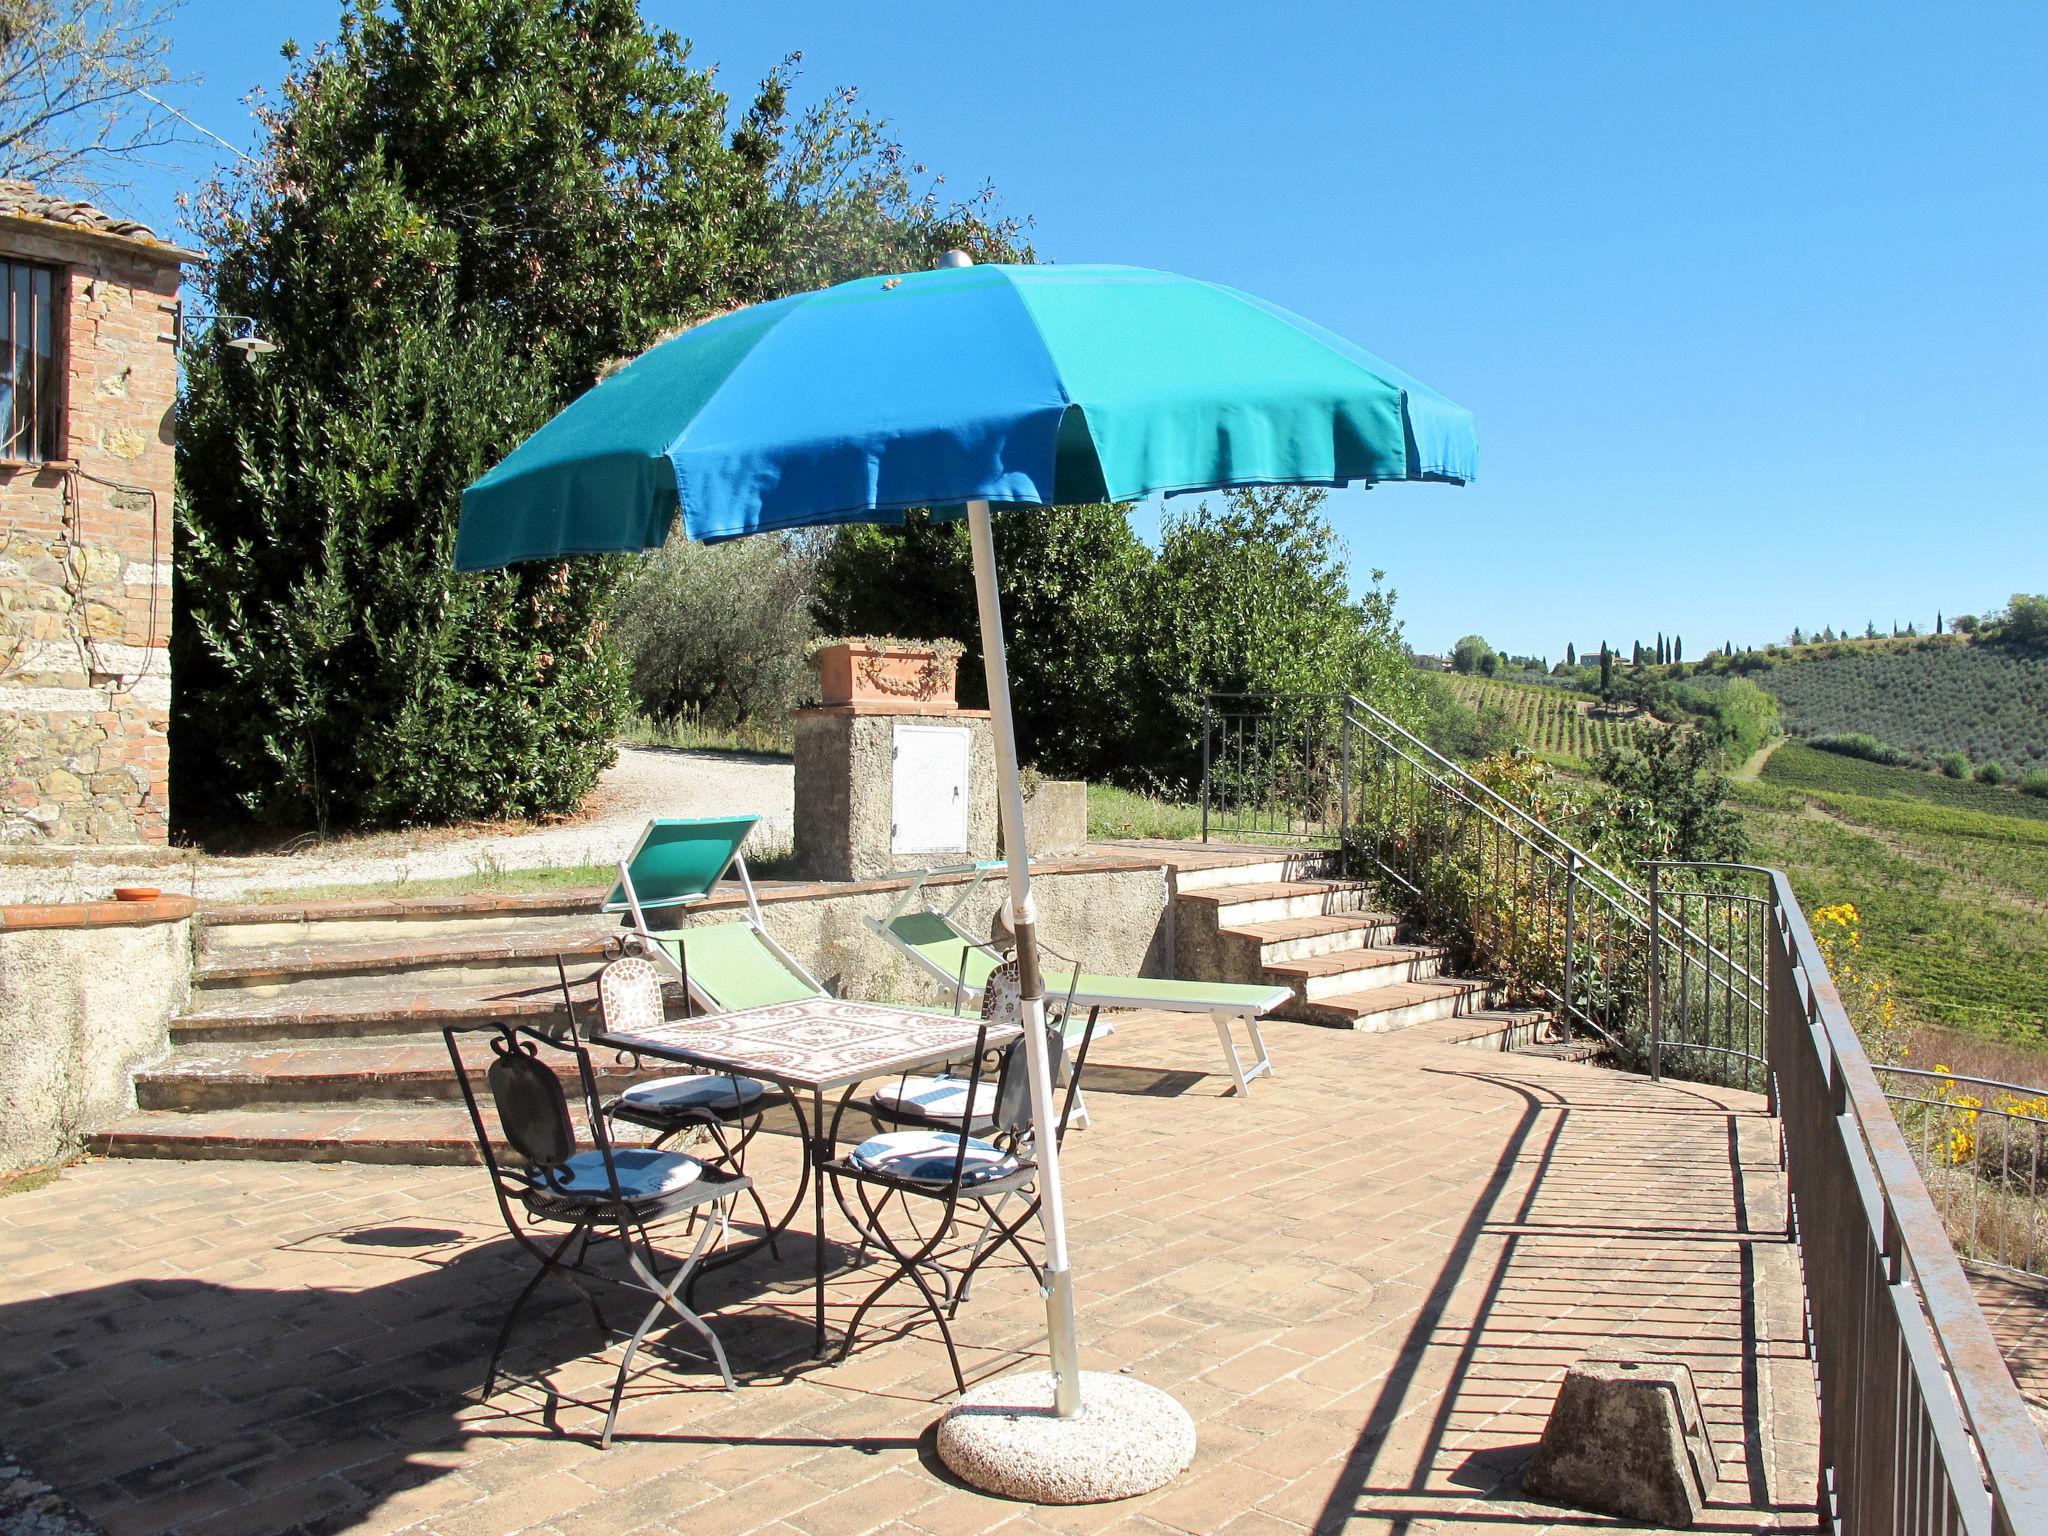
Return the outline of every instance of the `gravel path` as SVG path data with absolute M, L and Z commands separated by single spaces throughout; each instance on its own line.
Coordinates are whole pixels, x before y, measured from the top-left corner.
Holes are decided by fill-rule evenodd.
M 115 883 L 145 883 L 215 901 L 262 891 L 326 885 L 375 885 L 487 874 L 500 870 L 610 863 L 626 853 L 649 817 L 754 814 L 762 818 L 747 845 L 755 858 L 785 848 L 793 841 L 793 766 L 785 760 L 655 747 L 624 746 L 577 817 L 553 824 L 485 826 L 346 838 L 291 851 L 246 857 L 213 857 L 177 850 L 124 853 L 90 852 L 68 861 L 45 856 L 0 866 L 0 901 L 104 900 Z

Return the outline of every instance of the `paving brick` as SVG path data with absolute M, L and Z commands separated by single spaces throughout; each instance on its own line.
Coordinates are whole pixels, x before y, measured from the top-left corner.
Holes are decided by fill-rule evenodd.
M 1777 1236 L 1738 1228 L 1729 1155 L 1762 1105 L 1742 1095 L 1653 1086 L 1583 1066 L 1478 1052 L 1414 1033 L 1368 1036 L 1279 1023 L 1270 1031 L 1284 1073 L 1241 1106 L 1201 1085 L 1175 1096 L 1092 1090 L 1096 1127 L 1068 1141 L 1085 1362 L 1169 1387 L 1197 1419 L 1201 1454 L 1181 1483 L 1127 1506 L 1035 1511 L 983 1497 L 933 1475 L 927 1434 L 951 1390 L 935 1331 L 884 1322 L 839 1366 L 807 1361 L 803 1243 L 781 1265 L 755 1254 L 702 1293 L 749 1384 L 728 1395 L 694 1365 L 653 1365 L 628 1398 L 613 1451 L 591 1446 L 610 1372 L 586 1313 L 566 1292 L 536 1310 L 513 1347 L 518 1366 L 571 1398 L 550 1409 L 531 1388 L 471 1402 L 493 1331 L 526 1272 L 475 1169 L 274 1162 L 104 1161 L 0 1203 L 12 1261 L 0 1274 L 0 1436 L 110 1530 L 246 1529 L 333 1501 L 355 1530 L 616 1532 L 865 1531 L 1277 1531 L 1452 1527 L 1480 1511 L 1490 1528 L 1546 1529 L 1557 1514 L 1512 1500 L 1512 1475 L 1571 1359 L 1595 1351 L 1677 1352 L 1699 1372 L 1707 1414 L 1746 1490 L 1746 1427 L 1769 1411 L 1767 1481 L 1778 1496 L 1811 1485 L 1811 1398 L 1786 1389 L 1764 1403 L 1744 1354 L 1799 1372 L 1797 1277 Z M 1007 1261 L 991 1268 L 954 1326 L 973 1373 L 1041 1363 L 1042 1304 L 1027 1275 Z M 1136 1070 L 1185 1049 L 1181 1025 L 1141 1015 L 1104 1042 L 1104 1066 Z M 789 1188 L 795 1149 L 769 1137 L 758 1171 L 769 1188 Z M 834 1280 L 829 1315 L 841 1327 L 875 1273 Z M 1777 1175 L 1768 1164 L 1739 1169 L 1753 1221 Z M 1723 1526 L 1799 1518 L 1729 1505 L 1715 1511 Z M 1760 1301 L 1746 1276 L 1743 1249 L 1781 1290 Z

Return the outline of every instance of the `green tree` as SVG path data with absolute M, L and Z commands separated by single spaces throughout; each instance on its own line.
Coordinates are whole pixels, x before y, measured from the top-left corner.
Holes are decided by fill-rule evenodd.
M 1578 663 L 1574 644 L 1568 642 L 1565 660 L 1566 668 L 1575 669 Z
M 1199 780 L 1203 694 L 1209 692 L 1326 695 L 1352 691 L 1397 719 L 1412 719 L 1419 705 L 1417 674 L 1404 660 L 1392 593 L 1377 570 L 1363 600 L 1352 602 L 1346 554 L 1322 510 L 1327 493 L 1314 487 L 1241 490 L 1164 516 L 1159 554 L 1144 585 L 1143 623 L 1129 701 L 1134 716 L 1127 771 L 1140 786 L 1183 793 Z
M 642 567 L 620 601 L 615 616 L 617 636 L 630 665 L 634 703 L 648 718 L 669 724 L 690 711 L 718 728 L 756 720 L 778 724 L 811 688 L 809 649 L 817 634 L 811 610 L 823 540 L 818 534 L 764 535 L 712 545 L 693 544 L 678 533 Z
M 1602 699 L 1607 700 L 1611 698 L 1613 682 L 1613 654 L 1608 644 L 1603 640 L 1599 660 L 1599 691 Z
M 609 759 L 627 678 L 604 627 L 626 561 L 535 562 L 501 574 L 455 575 L 448 565 L 461 488 L 621 357 L 678 324 L 885 258 L 921 264 L 943 246 L 1004 247 L 1011 227 L 912 195 L 900 159 L 842 97 L 791 125 L 786 71 L 775 73 L 735 124 L 709 70 L 693 68 L 681 38 L 644 25 L 632 0 L 531 5 L 522 0 L 350 0 L 336 44 L 294 61 L 257 162 L 202 196 L 195 219 L 210 253 L 206 295 L 218 310 L 251 316 L 280 349 L 253 366 L 206 335 L 189 348 L 179 436 L 174 802 L 187 820 L 250 814 L 276 824 L 363 825 L 569 810 Z
M 2033 652 L 2048 652 L 2048 596 L 2014 593 L 2005 612 L 1998 620 L 1997 636 L 2001 641 L 2018 649 Z
M 1453 647 L 1451 657 L 1453 670 L 1468 675 L 1482 671 L 1486 659 L 1497 655 L 1492 647 L 1482 636 L 1471 634 L 1460 638 Z
M 1716 745 L 1705 731 L 1675 725 L 1651 730 L 1638 737 L 1637 747 L 1605 749 L 1595 763 L 1595 771 L 1611 792 L 1599 813 L 1598 835 L 1604 849 L 1630 864 L 1646 860 L 1740 861 L 1745 847 L 1740 816 L 1727 802 L 1727 779 L 1716 768 Z

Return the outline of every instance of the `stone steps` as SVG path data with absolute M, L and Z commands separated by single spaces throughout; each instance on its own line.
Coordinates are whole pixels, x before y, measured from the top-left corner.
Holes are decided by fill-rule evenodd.
M 377 988 L 324 993 L 224 988 L 195 995 L 193 1008 L 170 1024 L 171 1040 L 178 1046 L 224 1041 L 337 1040 L 404 1034 L 456 1024 L 482 1024 L 498 1019 L 537 1024 L 564 1019 L 565 1007 L 557 976 L 550 975 L 541 980 L 397 990 Z
M 1231 928 L 1296 918 L 1358 912 L 1366 910 L 1369 892 L 1363 885 L 1339 881 L 1315 880 L 1287 880 L 1268 882 L 1219 885 L 1176 894 L 1184 912 L 1208 909 L 1210 927 Z
M 1305 959 L 1364 946 L 1370 947 L 1393 942 L 1399 930 L 1398 920 L 1391 914 L 1367 911 L 1305 916 L 1222 928 L 1219 933 L 1226 945 L 1243 951 L 1247 960 L 1262 967 L 1280 961 Z
M 495 898 L 430 898 L 240 908 L 203 914 L 192 1004 L 172 1026 L 172 1054 L 136 1076 L 137 1112 L 93 1138 L 93 1150 L 112 1156 L 236 1157 L 436 1163 L 475 1161 L 473 1138 L 439 1031 L 446 1025 L 560 1021 L 565 1012 L 555 960 L 564 957 L 572 985 L 587 981 L 618 932 L 615 920 L 593 914 L 602 894 L 593 890 Z M 1474 1036 L 1549 1045 L 1536 1025 L 1495 1028 L 1485 1011 L 1496 999 L 1490 981 L 1446 976 L 1448 951 L 1405 934 L 1361 883 L 1330 878 L 1333 856 L 1325 851 L 1178 849 L 1176 868 L 1176 973 L 1184 976 L 1287 986 L 1295 997 L 1281 1015 L 1329 1027 L 1373 1031 L 1419 1026 L 1465 1028 Z M 606 1091 L 633 1077 L 597 1052 Z M 588 1006 L 588 988 L 577 987 L 578 1011 Z
M 391 989 L 399 982 L 414 990 L 467 989 L 491 985 L 535 985 L 557 980 L 556 959 L 580 962 L 586 975 L 620 932 L 611 919 L 587 917 L 521 927 L 513 932 L 466 932 L 445 936 L 355 938 L 205 949 L 194 971 L 195 992 L 206 997 L 233 990 L 259 995 L 289 990 L 298 998 Z
M 140 1112 L 105 1128 L 90 1139 L 89 1150 L 106 1157 L 225 1158 L 331 1162 L 340 1161 L 410 1164 L 466 1164 L 480 1161 L 467 1111 L 460 1105 L 425 1106 L 369 1100 L 267 1109 Z
M 1307 1022 L 1335 1028 L 1380 1032 L 1451 1018 L 1463 1012 L 1493 1007 L 1498 1000 L 1496 985 L 1486 978 L 1438 978 L 1432 980 L 1393 983 L 1359 992 L 1338 994 L 1301 1005 L 1296 1016 Z
M 1288 879 L 1210 885 L 1195 891 L 1179 891 L 1176 902 L 1176 962 L 1179 973 L 1247 983 L 1286 985 L 1294 999 L 1278 1011 L 1281 1017 L 1327 1027 L 1377 1032 L 1439 1022 L 1497 1003 L 1497 987 L 1487 978 L 1450 976 L 1450 950 L 1403 935 L 1397 915 L 1374 908 L 1371 888 L 1357 881 Z
M 1293 987 L 1298 1003 L 1314 1003 L 1335 996 L 1367 992 L 1384 986 L 1434 979 L 1443 973 L 1449 952 L 1441 946 L 1379 944 L 1365 947 L 1326 951 L 1307 958 L 1270 961 L 1264 966 L 1265 976 Z
M 422 1034 L 344 1043 L 298 1040 L 185 1048 L 135 1076 L 138 1109 L 191 1111 L 250 1108 L 284 1104 L 333 1104 L 361 1100 L 417 1104 L 459 1102 L 460 1089 L 443 1036 Z M 592 1050 L 592 1063 L 600 1092 L 611 1093 L 645 1077 L 662 1075 L 620 1065 L 611 1051 Z M 466 1056 L 475 1072 L 487 1059 L 481 1042 Z

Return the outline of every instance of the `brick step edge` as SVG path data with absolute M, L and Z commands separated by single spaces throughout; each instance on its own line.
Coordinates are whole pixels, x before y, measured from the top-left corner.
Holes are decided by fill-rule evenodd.
M 558 988 L 543 985 L 522 996 L 495 996 L 488 989 L 365 995 L 354 999 L 347 994 L 275 999 L 275 1006 L 254 1009 L 198 1008 L 170 1021 L 170 1036 L 175 1045 L 232 1041 L 353 1039 L 438 1029 L 449 1024 L 483 1024 L 499 1018 L 523 1023 L 562 1018 L 566 1010 Z M 579 1020 L 586 1017 L 586 1007 L 578 1006 Z
M 231 985 L 238 982 L 391 971 L 416 971 L 442 967 L 540 965 L 557 957 L 583 959 L 600 957 L 624 931 L 593 919 L 550 932 L 512 939 L 487 934 L 437 940 L 370 940 L 226 950 L 196 965 L 193 980 L 197 987 Z
M 458 1109 L 425 1109 L 407 1106 L 378 1109 L 196 1112 L 156 1111 L 132 1115 L 93 1134 L 87 1150 L 102 1157 L 380 1163 L 408 1165 L 461 1165 L 481 1162 L 466 1113 Z
M 1283 1017 L 1320 1026 L 1367 1031 L 1403 1027 L 1413 1023 L 1431 1022 L 1476 1008 L 1490 1008 L 1496 984 L 1487 979 L 1441 977 L 1419 982 L 1396 983 L 1361 993 L 1336 995 L 1311 1002 L 1289 1004 L 1279 1011 Z M 1387 1016 L 1401 1014 L 1416 1009 L 1421 1016 L 1405 1023 L 1388 1021 Z
M 180 1062 L 177 1056 L 135 1075 L 137 1103 L 143 1112 L 209 1114 L 254 1110 L 373 1104 L 423 1108 L 460 1102 L 460 1086 L 451 1062 L 436 1042 L 439 1060 L 413 1059 L 379 1063 L 374 1050 L 349 1049 L 366 1058 L 359 1066 L 339 1063 L 279 1070 L 222 1065 L 209 1070 L 205 1060 Z M 600 1093 L 615 1093 L 633 1083 L 676 1074 L 684 1069 L 655 1062 L 638 1070 L 593 1051 L 593 1070 Z M 319 1051 L 321 1042 L 311 1042 L 306 1049 Z

